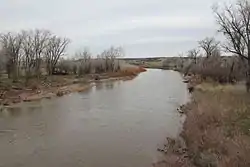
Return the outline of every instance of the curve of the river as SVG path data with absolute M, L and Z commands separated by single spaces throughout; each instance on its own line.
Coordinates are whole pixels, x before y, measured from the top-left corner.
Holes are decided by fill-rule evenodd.
M 175 111 L 179 105 L 186 102 L 188 94 L 186 88 L 179 73 L 171 71 L 155 70 L 150 70 L 129 81 L 120 81 L 100 83 L 87 91 L 82 93 L 75 93 L 59 98 L 32 103 L 28 103 L 14 107 L 4 111 L 0 112 L 0 167 L 150 167 L 152 163 L 157 159 L 157 147 L 162 144 L 167 136 L 172 137 L 177 136 L 181 129 L 181 120 L 179 114 Z

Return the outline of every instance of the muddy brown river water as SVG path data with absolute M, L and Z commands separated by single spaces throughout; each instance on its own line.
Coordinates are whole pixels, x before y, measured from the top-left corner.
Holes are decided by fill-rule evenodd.
M 178 106 L 186 102 L 188 95 L 186 88 L 179 73 L 171 71 L 153 70 L 149 70 L 130 81 L 118 81 L 101 83 L 82 93 L 75 93 L 59 98 L 37 102 L 20 104 L 4 110 L 0 112 L 0 167 L 150 167 L 160 157 L 157 148 L 164 143 L 166 137 L 175 137 L 181 130 L 181 124 L 182 120 L 176 110 Z

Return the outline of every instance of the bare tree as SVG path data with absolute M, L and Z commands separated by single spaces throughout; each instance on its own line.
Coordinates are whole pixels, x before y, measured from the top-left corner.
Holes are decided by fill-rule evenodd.
M 31 34 L 28 34 L 30 33 L 26 31 L 22 31 L 22 33 L 24 37 L 24 41 L 22 46 L 23 50 L 24 53 L 22 57 L 21 64 L 25 72 L 26 80 L 28 80 L 31 75 L 31 71 L 34 71 L 35 62 L 36 60 L 35 58 L 33 38 Z
M 109 51 L 105 50 L 100 54 L 100 56 L 103 62 L 104 61 L 105 62 L 104 65 L 104 71 L 109 71 L 110 69 L 110 62 L 108 52 Z
M 56 37 L 58 36 L 54 36 L 50 38 L 47 45 L 45 53 L 47 66 L 47 71 L 49 75 L 53 74 L 57 63 L 61 56 L 62 57 L 65 53 L 66 49 L 70 41 L 70 40 L 66 38 Z
M 27 79 L 30 77 L 31 73 L 32 70 L 37 77 L 41 76 L 40 75 L 40 72 L 42 60 L 42 56 L 46 48 L 47 46 L 48 48 L 48 41 L 51 33 L 48 31 L 44 30 L 40 30 L 36 29 L 38 30 L 24 31 L 22 31 L 22 34 L 24 38 L 24 41 L 22 46 L 24 54 L 22 57 L 22 62 L 24 70 L 25 70 L 26 78 Z
M 116 55 L 115 59 L 117 60 L 117 66 L 116 70 L 120 70 L 121 69 L 120 64 L 120 59 L 118 58 L 121 58 L 125 56 L 125 52 L 123 48 L 121 47 L 117 47 L 116 50 Z
M 216 38 L 210 37 L 211 38 L 207 37 L 206 38 L 200 41 L 199 42 L 199 46 L 206 52 L 206 56 L 207 58 L 211 56 L 213 51 L 218 47 L 219 43 L 220 42 L 218 42 L 214 39 Z
M 81 75 L 88 73 L 92 72 L 91 71 L 91 54 L 88 48 L 84 48 L 84 51 L 79 51 L 81 52 L 76 53 L 75 57 L 79 60 L 80 64 L 78 71 L 78 74 Z
M 0 41 L 2 45 L 4 52 L 5 55 L 7 60 L 6 67 L 8 75 L 9 78 L 13 77 L 13 81 L 16 81 L 18 77 L 18 64 L 20 57 L 21 45 L 22 47 L 23 39 L 24 39 L 22 35 L 20 34 L 11 33 L 9 32 L 10 33 L 1 34 L 0 37 Z
M 104 57 L 106 63 L 105 67 L 106 65 L 106 70 L 109 71 L 115 71 L 116 69 L 116 63 L 117 61 L 117 67 L 120 68 L 119 66 L 120 66 L 118 62 L 120 62 L 115 60 L 118 60 L 118 58 L 123 57 L 125 53 L 124 52 L 124 51 L 122 47 L 118 47 L 116 48 L 112 46 L 113 47 L 111 47 L 103 52 L 101 55 L 103 57 Z
M 179 59 L 179 63 L 180 67 L 179 67 L 181 71 L 183 69 L 184 65 L 184 55 L 185 54 L 181 53 L 179 54 L 178 55 Z
M 191 49 L 193 50 L 189 50 L 188 53 L 188 57 L 189 57 L 193 60 L 196 65 L 197 63 L 197 58 L 199 54 L 199 50 L 197 49 Z
M 4 50 L 2 49 L 0 49 L 0 78 L 2 73 L 6 68 L 6 55 L 4 54 Z
M 42 60 L 42 56 L 46 48 L 47 46 L 48 48 L 48 42 L 50 38 L 51 34 L 50 31 L 44 30 L 40 30 L 38 29 L 34 31 L 34 52 L 36 61 L 35 62 L 35 70 L 36 74 L 39 78 L 40 74 L 40 72 Z
M 95 72 L 97 73 L 101 73 L 106 71 L 105 60 L 104 56 L 102 54 L 98 54 L 97 57 L 95 64 Z
M 234 5 L 225 5 L 224 8 L 220 8 L 218 5 L 213 8 L 217 22 L 220 28 L 218 32 L 222 32 L 228 41 L 224 46 L 224 47 L 227 51 L 237 55 L 244 59 L 248 61 L 248 68 L 247 83 L 247 87 L 250 87 L 250 4 L 248 0 L 240 0 Z
M 0 50 L 0 69 L 4 69 L 5 68 L 4 65 L 6 62 L 6 57 L 3 49 L 1 47 Z

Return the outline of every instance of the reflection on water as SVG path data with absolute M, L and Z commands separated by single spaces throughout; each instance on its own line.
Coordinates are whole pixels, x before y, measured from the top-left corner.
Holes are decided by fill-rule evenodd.
M 181 128 L 180 118 L 178 114 L 175 110 L 177 106 L 185 102 L 187 98 L 186 86 L 182 82 L 180 75 L 176 72 L 156 70 L 151 70 L 140 75 L 133 80 L 98 83 L 91 89 L 81 93 L 72 94 L 59 98 L 38 102 L 21 104 L 0 112 L 0 150 L 5 150 L 0 152 L 0 167 L 17 167 L 21 166 L 30 167 L 70 167 L 80 167 L 84 166 L 95 167 L 105 166 L 114 167 L 149 167 L 157 158 L 157 145 L 162 144 L 166 136 L 173 136 L 177 135 Z
M 103 89 L 104 85 L 105 84 L 98 83 L 100 84 L 96 84 L 95 88 L 97 89 L 95 90 L 99 90 Z
M 0 112 L 0 118 L 7 117 L 11 117 L 16 118 L 14 117 L 19 117 L 26 114 L 32 114 L 36 112 L 40 112 L 39 111 L 42 107 L 42 106 L 38 104 L 32 105 L 28 103 L 24 104 L 21 105 L 19 104 L 15 106 L 5 107 L 7 108 L 2 108 L 2 110 Z M 28 105 L 26 107 L 22 106 L 24 105 Z
M 114 87 L 114 83 L 116 82 L 106 82 L 105 85 L 106 88 L 109 89 L 113 89 Z
M 19 107 L 15 107 L 13 108 L 7 108 L 9 109 L 5 112 L 3 113 L 7 114 L 9 117 L 17 117 L 21 115 L 22 114 L 21 110 L 23 110 Z

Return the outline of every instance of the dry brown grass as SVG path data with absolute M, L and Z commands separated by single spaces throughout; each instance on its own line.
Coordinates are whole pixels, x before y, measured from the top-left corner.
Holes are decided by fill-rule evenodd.
M 194 167 L 192 166 L 201 167 L 250 167 L 250 161 L 249 157 L 250 153 L 250 94 L 247 94 L 244 89 L 244 85 L 222 85 L 212 82 L 204 83 L 197 85 L 191 102 L 185 105 L 180 107 L 181 113 L 186 114 L 186 119 L 184 125 L 183 131 L 181 134 L 181 139 L 168 139 L 167 143 L 163 149 L 158 149 L 166 155 L 164 160 L 153 165 L 157 167 Z M 181 142 L 184 138 L 185 143 Z
M 186 110 L 187 117 L 184 126 L 184 130 L 182 135 L 186 141 L 190 156 L 193 162 L 196 166 L 202 166 L 235 167 L 250 167 L 250 161 L 249 157 L 250 153 L 250 95 L 242 91 L 240 91 L 233 86 L 228 85 L 224 86 L 213 84 L 203 84 L 197 87 L 199 88 L 193 93 L 193 102 L 187 105 Z
M 132 67 L 127 67 L 118 72 L 113 73 L 113 72 L 108 74 L 110 78 L 111 77 L 122 77 L 131 76 L 135 76 L 142 72 L 145 72 L 146 70 L 145 68 L 136 66 L 130 66 Z

